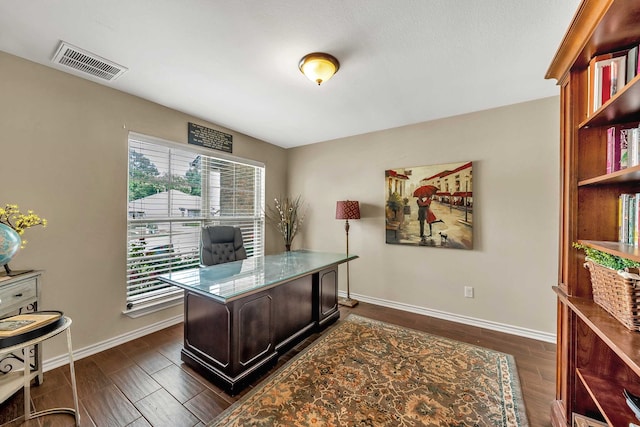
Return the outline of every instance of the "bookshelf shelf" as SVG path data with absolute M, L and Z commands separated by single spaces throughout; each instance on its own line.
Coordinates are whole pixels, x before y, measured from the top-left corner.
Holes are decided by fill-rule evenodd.
M 578 182 L 578 186 L 602 185 L 624 183 L 631 183 L 640 181 L 640 166 L 629 167 L 609 174 L 602 175 L 588 179 L 582 180 Z
M 562 168 L 560 241 L 558 285 L 553 288 L 558 298 L 557 323 L 557 369 L 556 399 L 551 406 L 551 420 L 554 427 L 570 427 L 573 413 L 604 420 L 611 426 L 627 425 L 631 422 L 639 423 L 628 407 L 622 392 L 625 388 L 635 394 L 640 394 L 640 332 L 630 330 L 593 301 L 589 273 L 583 266 L 585 256 L 571 245 L 575 242 L 618 256 L 640 262 L 640 248 L 619 242 L 618 210 L 621 194 L 640 193 L 640 165 L 606 174 L 608 161 L 607 154 L 607 131 L 611 126 L 634 127 L 640 122 L 640 74 L 634 77 L 596 111 L 589 113 L 590 83 L 589 67 L 594 57 L 628 50 L 640 44 L 640 2 L 632 0 L 582 0 L 545 77 L 556 79 L 560 88 L 561 164 Z
M 579 240 L 579 243 L 610 254 L 640 262 L 640 247 L 615 241 L 603 241 L 583 240 Z
M 638 422 L 634 414 L 625 401 L 623 394 L 624 385 L 617 384 L 613 380 L 600 377 L 578 369 L 578 376 L 591 397 L 599 408 L 605 419 L 610 425 L 617 426 L 628 425 L 633 422 Z M 620 392 L 618 393 L 610 393 L 613 386 Z
M 640 347 L 640 333 L 630 331 L 626 328 L 589 298 L 571 297 L 566 295 L 563 291 L 556 287 L 554 289 L 558 295 L 559 299 L 571 309 L 591 331 L 600 340 L 611 348 L 618 358 L 622 361 L 636 374 L 640 376 L 640 354 L 637 352 Z M 629 388 L 632 391 L 639 391 L 637 385 Z M 588 372 L 588 366 L 580 368 Z

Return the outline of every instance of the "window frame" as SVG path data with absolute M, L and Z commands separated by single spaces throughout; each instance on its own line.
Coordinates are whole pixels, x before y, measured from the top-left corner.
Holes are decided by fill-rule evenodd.
M 145 218 L 137 209 L 131 210 L 130 193 L 130 172 L 127 166 L 127 209 L 126 290 L 125 301 L 126 307 L 123 313 L 131 317 L 137 317 L 183 303 L 184 290 L 167 285 L 148 292 L 143 292 L 144 298 L 130 298 L 130 291 L 135 285 L 131 283 L 132 270 L 135 265 L 131 243 L 137 239 L 131 235 L 133 229 L 143 224 L 147 227 L 156 223 L 171 224 L 168 230 L 173 230 L 173 225 L 188 220 L 191 224 L 197 221 L 197 264 L 190 267 L 199 267 L 200 253 L 200 231 L 202 226 L 214 224 L 223 224 L 238 225 L 245 231 L 250 230 L 252 247 L 248 251 L 248 256 L 264 256 L 265 238 L 265 221 L 264 212 L 265 202 L 266 168 L 264 163 L 193 145 L 184 144 L 130 131 L 127 138 L 128 162 L 131 154 L 132 144 L 139 143 L 151 144 L 171 150 L 176 150 L 202 157 L 208 165 L 202 168 L 200 209 L 205 215 L 190 216 L 188 208 L 182 211 L 183 216 L 172 216 L 171 187 L 167 192 L 167 216 L 158 218 Z M 236 171 L 234 164 L 255 168 L 253 180 L 253 213 L 249 215 L 229 215 L 217 216 L 211 212 L 209 193 L 213 187 L 208 175 L 211 164 L 229 165 L 230 170 Z M 172 153 L 170 150 L 167 155 L 167 173 L 172 176 L 175 169 L 171 166 Z M 231 198 L 224 198 L 226 202 L 235 202 L 239 187 L 234 180 L 234 185 Z M 169 240 L 173 252 L 173 239 L 179 232 L 169 231 L 165 235 Z M 145 242 L 145 249 L 148 235 L 144 234 L 136 240 Z M 222 184 L 218 187 L 221 193 L 226 191 Z M 221 204 L 224 196 L 220 195 Z M 144 256 L 149 257 L 149 251 Z

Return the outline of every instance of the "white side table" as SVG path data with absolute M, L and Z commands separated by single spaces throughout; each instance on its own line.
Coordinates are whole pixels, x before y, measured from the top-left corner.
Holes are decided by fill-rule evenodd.
M 4 378 L 2 384 L 0 384 L 0 396 L 5 390 L 12 393 L 16 386 L 22 381 L 24 390 L 25 421 L 34 418 L 47 415 L 60 413 L 67 414 L 74 416 L 76 426 L 80 426 L 80 418 L 75 374 L 72 348 L 71 333 L 70 328 L 72 321 L 69 317 L 63 316 L 63 322 L 55 329 L 42 334 L 42 335 L 27 341 L 7 347 L 0 348 L 0 354 L 21 351 L 28 351 L 29 348 L 36 345 L 65 331 L 66 329 L 71 381 L 74 403 L 74 408 L 53 408 L 41 411 L 33 412 L 30 411 L 30 387 L 31 379 L 37 376 L 37 372 L 32 372 L 29 363 L 26 363 L 22 372 L 13 372 L 6 375 L 11 377 Z
M 3 318 L 19 314 L 27 314 L 38 311 L 39 298 L 42 275 L 42 271 L 34 271 L 10 277 L 4 275 L 0 271 L 0 317 Z M 42 360 L 42 352 L 41 345 L 36 345 L 34 354 L 18 354 L 6 353 L 0 356 L 0 389 L 4 380 L 4 376 L 12 371 L 21 364 L 20 362 L 27 358 L 31 360 L 32 370 L 37 370 L 39 375 L 35 376 L 37 384 L 43 383 Z M 20 382 L 17 386 L 7 397 L 4 392 L 0 398 L 0 403 L 6 401 L 4 400 L 22 387 Z

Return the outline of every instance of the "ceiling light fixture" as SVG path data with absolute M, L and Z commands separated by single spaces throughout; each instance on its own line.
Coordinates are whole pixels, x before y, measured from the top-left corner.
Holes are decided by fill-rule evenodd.
M 337 59 L 330 54 L 319 52 L 316 52 L 305 55 L 299 62 L 299 68 L 302 73 L 313 82 L 320 85 L 330 79 L 338 70 L 340 65 Z

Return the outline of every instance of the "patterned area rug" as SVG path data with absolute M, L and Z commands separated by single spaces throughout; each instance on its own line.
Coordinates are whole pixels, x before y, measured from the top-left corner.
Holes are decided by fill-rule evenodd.
M 350 315 L 339 323 L 221 414 L 209 426 L 323 426 L 528 426 L 514 358 L 510 355 L 354 315 Z

